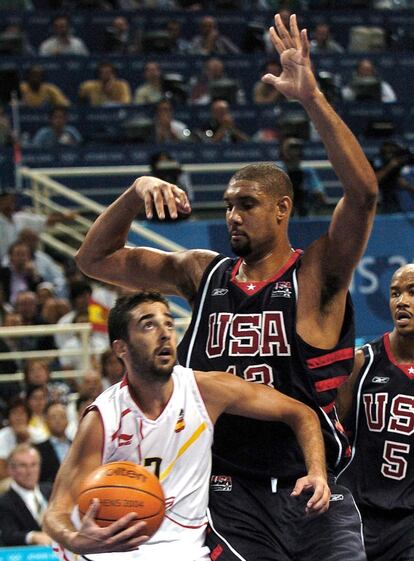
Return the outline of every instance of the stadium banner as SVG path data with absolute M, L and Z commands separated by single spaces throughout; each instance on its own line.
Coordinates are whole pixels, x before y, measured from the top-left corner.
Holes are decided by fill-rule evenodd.
M 43 546 L 24 546 L 22 547 L 0 547 L 0 561 L 57 561 L 58 559 L 51 547 Z

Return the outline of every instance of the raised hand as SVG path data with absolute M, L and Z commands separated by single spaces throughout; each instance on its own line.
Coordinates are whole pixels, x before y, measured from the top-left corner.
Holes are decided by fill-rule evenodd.
M 149 176 L 144 176 L 135 181 L 134 185 L 135 191 L 139 197 L 143 200 L 144 204 L 146 217 L 151 220 L 156 212 L 158 219 L 165 220 L 165 207 L 167 207 L 170 215 L 173 219 L 177 218 L 179 213 L 189 214 L 192 210 L 186 193 L 182 189 L 171 183 Z
M 286 29 L 279 14 L 276 14 L 274 26 L 269 31 L 271 40 L 276 50 L 279 54 L 282 67 L 282 72 L 278 77 L 271 74 L 267 74 L 262 77 L 262 81 L 273 86 L 289 99 L 294 99 L 303 103 L 312 98 L 318 89 L 317 84 L 311 66 L 309 41 L 308 41 L 306 29 L 299 31 L 297 23 L 296 15 L 290 15 L 290 30 Z

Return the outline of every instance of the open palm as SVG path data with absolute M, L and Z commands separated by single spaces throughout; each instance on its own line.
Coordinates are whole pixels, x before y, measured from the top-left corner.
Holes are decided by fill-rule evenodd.
M 279 54 L 282 67 L 282 72 L 279 77 L 267 73 L 262 79 L 264 82 L 272 85 L 279 91 L 288 98 L 304 102 L 313 95 L 317 87 L 316 81 L 312 71 L 309 53 L 309 45 L 306 30 L 299 31 L 297 24 L 296 16 L 292 15 L 290 19 L 290 30 L 287 30 L 278 14 L 275 17 L 275 26 L 270 29 L 270 37 L 275 48 Z

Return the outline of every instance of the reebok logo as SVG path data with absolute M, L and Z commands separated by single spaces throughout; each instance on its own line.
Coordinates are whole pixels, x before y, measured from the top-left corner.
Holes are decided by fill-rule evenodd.
M 335 502 L 344 500 L 344 496 L 341 494 L 332 494 L 330 498 L 330 502 Z
M 212 296 L 223 296 L 228 293 L 228 289 L 224 288 L 216 288 L 212 290 Z
M 388 377 L 374 376 L 372 379 L 372 383 L 379 384 L 385 384 L 389 382 L 390 378 Z

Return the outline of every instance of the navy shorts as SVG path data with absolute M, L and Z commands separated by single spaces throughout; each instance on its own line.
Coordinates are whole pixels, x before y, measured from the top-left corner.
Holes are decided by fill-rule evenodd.
M 295 483 L 284 486 L 278 485 L 277 491 L 270 480 L 258 481 L 226 476 L 212 476 L 210 491 L 209 516 L 210 526 L 207 538 L 207 545 L 211 548 L 211 561 L 366 561 L 362 535 L 361 519 L 351 494 L 347 488 L 330 481 L 332 496 L 328 511 L 320 515 L 307 515 L 305 511 L 306 503 L 312 493 L 308 492 L 297 497 L 290 496 Z
M 414 512 L 393 511 L 389 512 L 361 507 L 361 512 L 363 523 L 364 538 L 368 561 L 414 561 Z

